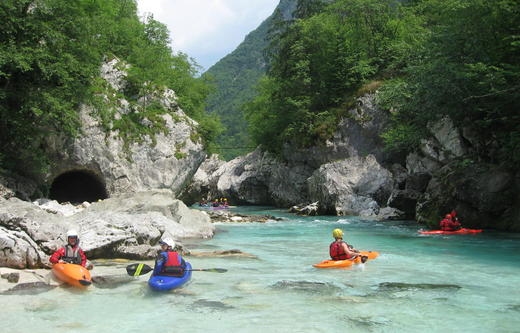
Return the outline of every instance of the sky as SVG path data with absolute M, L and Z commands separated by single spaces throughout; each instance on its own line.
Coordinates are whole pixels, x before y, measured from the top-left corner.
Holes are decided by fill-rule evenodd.
M 258 27 L 262 21 L 271 15 L 278 4 L 280 0 L 137 0 L 140 15 L 151 13 L 155 19 L 167 25 L 172 39 L 172 47 L 174 51 L 182 51 L 194 59 L 205 71 L 219 60 L 234 50 L 243 40 L 247 34 Z

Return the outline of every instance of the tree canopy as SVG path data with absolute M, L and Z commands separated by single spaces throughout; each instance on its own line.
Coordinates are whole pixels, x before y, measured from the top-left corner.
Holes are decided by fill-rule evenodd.
M 50 132 L 70 136 L 77 135 L 79 130 L 78 107 L 81 103 L 95 103 L 94 97 L 102 88 L 99 78 L 102 61 L 116 57 L 130 65 L 128 78 L 129 83 L 123 97 L 133 102 L 148 93 L 147 89 L 171 88 L 176 91 L 181 106 L 187 114 L 200 122 L 200 131 L 208 145 L 219 132 L 219 124 L 204 117 L 204 102 L 209 91 L 206 82 L 195 78 L 198 68 L 185 54 L 174 54 L 170 46 L 169 32 L 165 26 L 151 17 L 142 20 L 138 17 L 136 2 L 132 0 L 5 0 L 0 3 L 0 19 L 3 24 L 0 35 L 0 166 L 5 169 L 14 169 L 20 172 L 42 172 L 48 165 L 41 142 Z M 139 114 L 135 113 L 115 122 L 112 113 L 100 109 L 99 116 L 103 122 L 114 122 L 113 126 L 128 140 L 136 139 L 160 130 L 160 114 L 168 112 L 155 104 Z M 150 131 L 139 125 L 142 117 L 147 117 L 156 121 Z
M 267 74 L 258 85 L 259 95 L 247 104 L 244 109 L 253 141 L 276 153 L 287 142 L 303 146 L 318 144 L 331 137 L 340 119 L 352 105 L 358 95 L 377 87 L 380 105 L 393 112 L 393 122 L 383 137 L 389 149 L 408 151 L 416 148 L 425 135 L 428 122 L 448 115 L 461 127 L 468 125 L 474 126 L 481 137 L 500 143 L 500 161 L 520 161 L 520 115 L 519 111 L 520 77 L 520 7 L 517 0 L 486 1 L 482 0 L 338 0 L 334 1 L 300 0 L 297 7 L 296 18 L 273 33 L 266 53 L 269 65 Z

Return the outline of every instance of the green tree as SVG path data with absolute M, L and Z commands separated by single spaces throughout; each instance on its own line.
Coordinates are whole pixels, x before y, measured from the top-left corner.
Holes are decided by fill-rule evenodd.
M 135 0 L 5 0 L 0 3 L 0 19 L 4 25 L 0 35 L 0 158 L 1 168 L 28 174 L 42 172 L 48 166 L 43 143 L 49 133 L 71 136 L 77 135 L 79 130 L 78 107 L 81 103 L 96 103 L 100 106 L 98 95 L 108 89 L 99 79 L 99 69 L 103 60 L 117 57 L 130 65 L 128 88 L 123 97 L 130 101 L 137 111 L 115 120 L 113 109 L 99 107 L 99 116 L 106 129 L 117 129 L 126 140 L 140 140 L 144 136 L 151 136 L 164 129 L 164 122 L 160 116 L 169 111 L 156 104 L 138 105 L 139 98 L 156 89 L 172 88 L 177 92 L 180 104 L 188 114 L 199 121 L 203 140 L 209 145 L 219 127 L 218 121 L 207 121 L 204 115 L 204 102 L 209 90 L 205 81 L 196 79 L 197 67 L 185 54 L 174 55 L 169 46 L 169 33 L 165 26 L 150 17 L 144 23 L 139 20 Z M 144 116 L 153 123 L 151 127 L 142 125 Z

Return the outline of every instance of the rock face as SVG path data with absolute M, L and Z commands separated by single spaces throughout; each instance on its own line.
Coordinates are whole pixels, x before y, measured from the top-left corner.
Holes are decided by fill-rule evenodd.
M 356 214 L 362 211 L 371 216 L 377 213 L 378 208 L 384 206 L 390 194 L 386 184 L 392 182 L 392 175 L 379 164 L 389 160 L 391 156 L 384 152 L 381 140 L 378 134 L 388 122 L 390 115 L 375 108 L 375 96 L 372 94 L 358 98 L 357 105 L 341 123 L 333 138 L 323 146 L 298 149 L 289 146 L 285 147 L 281 159 L 259 149 L 245 156 L 239 157 L 222 165 L 210 175 L 204 170 L 199 173 L 204 179 L 196 182 L 207 184 L 209 197 L 226 197 L 238 204 L 274 205 L 284 207 L 296 205 L 304 206 L 312 202 L 319 201 L 319 211 L 329 213 Z M 378 170 L 377 178 L 385 178 L 379 187 L 366 170 L 364 176 L 348 174 L 358 167 L 364 168 L 363 162 L 368 160 L 372 170 Z M 336 194 L 329 194 L 325 187 L 317 183 L 327 176 L 337 189 L 349 188 L 349 194 L 336 199 Z M 190 203 L 196 196 L 188 192 L 181 197 Z M 338 164 L 348 169 L 341 172 L 332 174 Z M 347 161 L 339 164 L 330 163 L 338 160 Z M 372 155 L 364 157 L 370 151 Z M 349 168 L 349 163 L 354 165 Z M 192 187 L 197 187 L 195 182 Z M 197 193 L 196 189 L 191 193 Z
M 478 164 L 462 167 L 456 163 L 452 163 L 437 171 L 429 183 L 425 194 L 417 204 L 417 220 L 433 227 L 438 225 L 439 216 L 456 209 L 463 225 L 470 228 L 489 228 L 512 231 L 520 231 L 520 218 L 518 214 L 519 190 L 517 176 L 512 172 L 493 165 Z
M 100 71 L 101 77 L 106 83 L 105 99 L 106 105 L 116 121 L 130 114 L 139 114 L 144 106 L 159 102 L 168 112 L 160 117 L 164 128 L 153 137 L 147 136 L 133 142 L 125 141 L 121 132 L 114 123 L 102 124 L 99 119 L 100 110 L 92 106 L 83 105 L 78 109 L 81 126 L 81 133 L 77 138 L 69 139 L 57 135 L 48 137 L 43 144 L 50 156 L 52 167 L 47 174 L 39 176 L 33 189 L 22 191 L 0 180 L 9 189 L 16 193 L 23 192 L 19 197 L 25 200 L 40 194 L 34 193 L 38 187 L 50 188 L 52 197 L 54 187 L 63 175 L 88 177 L 85 183 L 97 183 L 102 199 L 113 195 L 157 189 L 168 189 L 178 194 L 190 180 L 206 156 L 202 143 L 197 138 L 197 123 L 185 115 L 178 105 L 175 93 L 169 89 L 158 90 L 138 102 L 140 108 L 124 99 L 117 97 L 126 85 L 127 66 L 114 59 L 104 63 Z M 145 126 L 151 126 L 151 121 L 144 117 L 141 122 Z M 3 197 L 13 196 L 0 188 L 0 192 Z M 73 199 L 60 201 L 75 201 Z
M 163 237 L 169 236 L 177 240 L 189 237 L 208 238 L 214 235 L 214 227 L 205 213 L 187 208 L 181 201 L 174 199 L 173 193 L 168 190 L 157 190 L 119 196 L 95 203 L 78 213 L 68 217 L 58 213 L 50 213 L 31 203 L 14 198 L 0 202 L 0 266 L 17 268 L 40 267 L 48 265 L 48 256 L 64 244 L 66 231 L 71 228 L 78 229 L 80 233 L 80 244 L 89 259 L 102 258 L 114 258 L 147 259 L 154 258 L 158 249 L 157 242 Z
M 225 197 L 238 204 L 276 205 L 283 207 L 294 207 L 294 212 L 305 214 L 352 214 L 378 219 L 415 219 L 436 229 L 441 217 L 453 209 L 457 210 L 464 226 L 520 231 L 520 172 L 486 162 L 495 160 L 498 148 L 492 137 L 484 143 L 469 125 L 459 130 L 447 116 L 428 124 L 429 136 L 421 142 L 418 150 L 405 156 L 388 154 L 384 149 L 380 136 L 389 120 L 389 113 L 376 108 L 374 93 L 358 98 L 358 104 L 340 124 L 332 139 L 321 146 L 300 149 L 290 146 L 284 147 L 281 157 L 275 157 L 258 149 L 251 153 L 221 165 L 212 172 L 204 172 L 202 178 L 207 190 L 198 192 L 214 197 Z
M 302 202 L 307 200 L 306 189 L 306 180 L 312 173 L 312 169 L 306 166 L 290 165 L 280 161 L 270 154 L 257 149 L 253 152 L 223 164 L 210 174 L 203 170 L 197 173 L 196 180 L 183 195 L 182 199 L 190 203 L 202 197 L 214 198 L 219 197 L 227 197 L 233 202 L 240 204 L 269 205 L 288 205 L 295 202 Z M 208 190 L 197 198 L 197 193 L 202 186 L 197 185 L 202 183 Z
M 200 165 L 192 179 L 190 185 L 184 189 L 181 195 L 184 201 L 188 202 L 193 203 L 208 195 L 210 193 L 212 184 L 210 182 L 210 175 L 216 172 L 219 168 L 225 164 L 225 161 L 221 160 L 218 155 L 214 154 L 207 159 Z
M 379 212 L 380 207 L 379 204 L 385 204 L 392 190 L 393 184 L 392 174 L 378 163 L 373 155 L 369 155 L 366 157 L 354 157 L 343 160 L 322 165 L 308 180 L 309 191 L 311 200 L 321 202 L 320 208 L 323 213 L 331 213 L 337 215 L 351 215 L 376 216 Z

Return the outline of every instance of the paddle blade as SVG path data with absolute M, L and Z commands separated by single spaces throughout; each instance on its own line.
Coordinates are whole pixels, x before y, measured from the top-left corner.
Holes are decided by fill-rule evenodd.
M 127 265 L 126 270 L 128 275 L 133 276 L 138 276 L 146 274 L 151 271 L 153 270 L 153 268 L 145 264 L 132 264 L 128 266 Z

